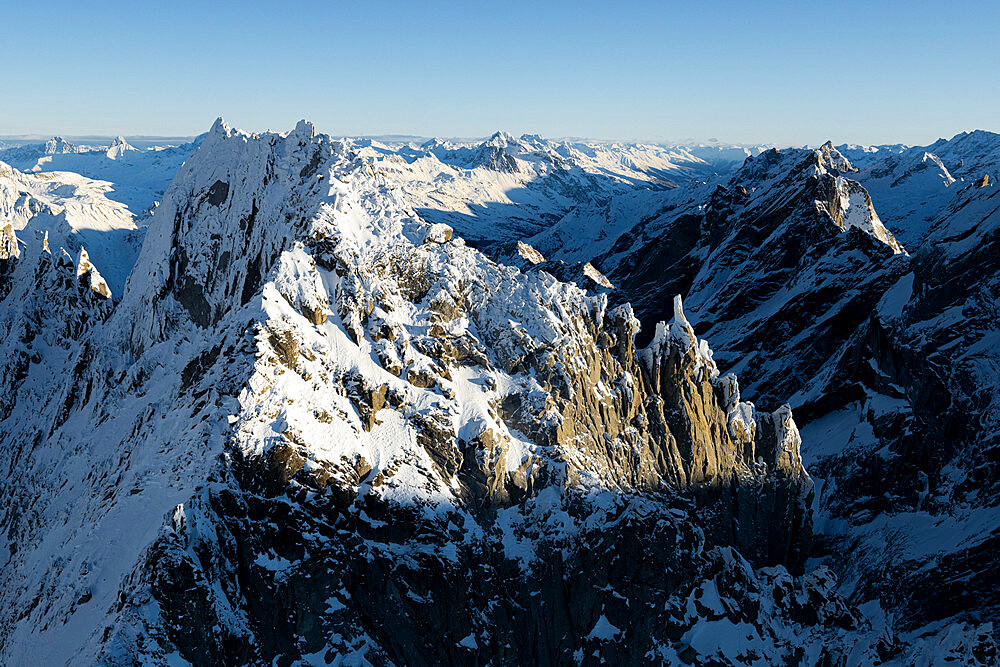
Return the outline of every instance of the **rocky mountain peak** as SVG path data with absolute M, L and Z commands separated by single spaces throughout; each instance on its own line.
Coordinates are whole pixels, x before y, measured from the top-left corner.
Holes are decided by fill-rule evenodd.
M 12 276 L 0 315 L 0 465 L 16 471 L 0 491 L 0 662 L 278 664 L 365 660 L 372 664 L 416 664 L 703 663 L 889 660 L 903 650 L 893 627 L 865 592 L 901 581 L 900 596 L 955 587 L 990 587 L 975 555 L 956 550 L 932 566 L 964 573 L 934 585 L 872 546 L 913 540 L 893 522 L 908 502 L 931 516 L 954 470 L 991 479 L 993 422 L 933 421 L 936 404 L 971 405 L 970 389 L 991 384 L 990 281 L 970 278 L 995 261 L 996 186 L 962 188 L 933 229 L 933 248 L 909 257 L 886 229 L 849 162 L 834 148 L 762 152 L 735 174 L 685 188 L 636 190 L 627 178 L 660 158 L 653 147 L 564 145 L 549 156 L 508 152 L 513 137 L 497 137 L 487 164 L 475 161 L 488 142 L 428 152 L 319 135 L 305 120 L 289 133 L 245 133 L 218 120 L 177 174 L 152 216 L 120 302 L 115 303 L 94 263 L 106 268 L 90 239 L 63 227 L 71 208 L 54 197 L 66 184 L 13 172 L 0 204 L 20 217 L 0 231 L 0 278 Z M 560 236 L 538 251 L 519 236 L 472 248 L 455 217 L 440 216 L 448 183 L 460 194 L 518 185 L 507 209 L 500 188 L 483 195 L 495 218 L 524 210 L 549 187 L 575 207 L 544 209 L 544 223 L 582 230 L 583 210 L 635 225 L 599 227 L 613 250 L 598 257 L 560 260 Z M 990 655 L 982 630 L 963 626 L 945 638 L 952 656 Z M 852 559 L 856 544 L 867 562 L 839 584 L 829 568 Z M 985 449 L 925 456 L 923 443 L 960 448 L 967 434 Z M 413 194 L 422 168 L 438 198 Z M 813 550 L 813 511 L 823 506 L 822 538 Z M 816 462 L 829 484 L 815 485 L 802 457 Z M 750 638 L 753 654 L 729 650 L 734 636 Z M 522 172 L 480 168 L 505 165 L 506 155 Z M 919 636 L 916 651 L 940 638 Z
M 114 160 L 119 159 L 128 153 L 139 150 L 126 141 L 124 137 L 118 135 L 108 148 L 105 153 L 108 158 Z
M 75 270 L 77 278 L 95 292 L 105 298 L 110 299 L 112 295 L 109 287 L 105 279 L 101 276 L 96 267 L 92 264 L 85 248 L 81 248 L 76 264 Z M 44 244 L 47 249 L 47 237 Z
M 859 171 L 850 163 L 850 161 L 845 157 L 833 146 L 832 141 L 828 141 L 816 151 L 817 157 L 820 167 L 825 170 L 837 173 L 846 173 Z
M 74 153 L 79 151 L 79 147 L 73 144 L 61 137 L 57 136 L 46 141 L 42 151 L 44 155 L 53 155 L 67 153 Z
M 314 124 L 312 122 L 302 119 L 296 125 L 292 133 L 301 137 L 312 139 L 316 133 Z
M 438 137 L 434 137 L 420 144 L 420 149 L 427 152 L 432 152 L 436 150 L 449 147 L 447 142 Z
M 151 546 L 145 533 L 128 533 L 115 544 L 129 559 L 108 559 L 85 574 L 73 567 L 55 575 L 59 586 L 90 587 L 95 604 L 77 608 L 110 629 L 98 643 L 105 656 L 131 655 L 146 645 L 169 645 L 191 659 L 200 650 L 223 661 L 271 658 L 294 644 L 272 619 L 275 596 L 256 606 L 238 589 L 198 584 L 244 568 L 246 587 L 281 587 L 271 562 L 297 562 L 314 574 L 309 587 L 342 602 L 296 608 L 318 628 L 340 623 L 350 635 L 370 631 L 386 617 L 363 601 L 383 596 L 388 579 L 463 609 L 482 594 L 511 611 L 529 604 L 537 593 L 547 602 L 530 613 L 547 623 L 564 624 L 560 609 L 579 608 L 578 624 L 594 627 L 607 610 L 565 603 L 594 596 L 588 581 L 564 593 L 537 585 L 564 562 L 592 558 L 591 540 L 613 538 L 593 517 L 642 509 L 614 530 L 641 540 L 651 521 L 690 546 L 695 563 L 708 563 L 705 548 L 735 546 L 753 563 L 800 568 L 809 543 L 811 480 L 777 454 L 797 448 L 790 415 L 761 413 L 739 399 L 735 377 L 722 384 L 708 344 L 697 339 L 680 306 L 651 346 L 636 350 L 638 323 L 627 306 L 609 311 L 607 297 L 558 280 L 544 270 L 523 271 L 492 262 L 441 223 L 429 224 L 416 215 L 372 163 L 303 123 L 290 134 L 244 134 L 217 124 L 180 171 L 151 218 L 142 251 L 118 305 L 87 300 L 103 283 L 84 249 L 73 268 L 58 254 L 59 274 L 83 280 L 81 316 L 63 361 L 81 392 L 58 407 L 52 442 L 100 428 L 102 451 L 83 450 L 113 476 L 124 475 L 138 484 L 136 495 L 113 495 L 79 539 L 99 541 L 116 527 L 116 512 L 134 513 L 168 484 L 151 480 L 179 473 L 174 485 L 186 494 L 181 512 L 172 501 Z M 265 513 L 292 511 L 281 523 L 299 537 L 285 542 L 244 522 L 246 502 Z M 517 613 L 477 630 L 480 644 L 499 654 L 521 628 Z M 489 575 L 510 582 L 488 592 L 464 581 L 489 552 L 499 559 Z M 16 568 L 46 568 L 30 526 L 17 524 L 23 551 Z M 421 643 L 401 629 L 399 646 L 389 642 L 377 650 L 404 663 L 421 654 Z M 72 480 L 50 502 L 71 502 L 74 492 L 101 482 L 72 466 L 62 469 Z M 398 563 L 401 552 L 425 562 L 408 574 L 363 576 Z M 585 638 L 559 631 L 550 638 L 552 655 L 572 653 Z M 663 595 L 698 577 L 687 569 L 663 585 Z M 404 603 L 379 607 L 415 621 L 421 616 Z M 163 461 L 191 456 L 202 462 L 177 472 Z M 339 594 L 345 571 L 361 586 L 353 595 Z M 122 582 L 120 590 L 93 587 L 95 575 Z M 235 552 L 215 542 L 224 533 L 241 545 Z M 307 631 L 309 645 L 326 642 L 330 633 Z M 170 439 L 170 447 L 144 447 L 146 437 Z M 59 390 L 38 376 L 37 395 Z M 32 494 L 27 480 L 11 492 L 21 499 Z M 35 612 L 39 619 L 63 612 L 48 606 Z M 455 644 L 452 627 L 433 631 Z M 623 626 L 642 606 L 614 618 Z M 693 506 L 710 508 L 711 519 L 700 518 Z M 28 363 L 16 372 L 43 373 Z M 328 541 L 339 530 L 353 537 Z M 199 612 L 184 615 L 197 597 Z M 194 410 L 206 419 L 180 418 Z M 213 554 L 211 565 L 195 554 Z
M 213 123 L 207 132 L 200 136 L 199 148 L 207 143 L 211 144 L 216 141 L 223 140 L 235 134 L 239 134 L 240 130 L 234 130 L 225 120 L 221 115 Z
M 513 135 L 505 131 L 498 130 L 487 139 L 484 143 L 486 145 L 505 148 L 512 145 L 520 145 L 520 141 Z
M 858 171 L 829 141 L 815 151 L 804 149 L 772 149 L 747 158 L 744 164 L 730 182 L 744 184 L 750 189 L 768 187 L 783 181 L 812 177 L 835 176 Z
M 520 171 L 517 158 L 509 152 L 509 149 L 517 140 L 507 135 L 495 135 L 489 139 L 472 152 L 474 153 L 470 166 L 482 167 L 494 171 L 508 173 L 516 173 Z
M 252 136 L 230 128 L 219 118 L 204 141 L 186 163 L 152 216 L 139 263 L 143 270 L 132 275 L 124 298 L 126 310 L 135 310 L 141 323 L 138 331 L 157 332 L 152 339 L 164 335 L 161 328 L 183 313 L 183 319 L 205 329 L 230 311 L 245 305 L 253 298 L 278 255 L 320 207 L 336 207 L 335 193 L 324 203 L 316 194 L 321 190 L 331 191 L 327 174 L 319 169 L 334 156 L 334 142 L 328 137 L 313 137 L 312 125 L 303 121 L 287 136 L 273 133 Z M 141 304 L 151 290 L 171 299 L 152 311 Z
M 789 203 L 798 201 L 802 205 L 810 196 L 814 198 L 817 211 L 826 216 L 841 230 L 856 228 L 889 247 L 896 254 L 905 253 L 905 249 L 879 219 L 870 195 L 860 183 L 842 174 L 858 171 L 833 147 L 832 142 L 827 142 L 819 150 L 812 152 L 797 150 L 766 152 L 755 158 L 748 158 L 744 167 L 735 174 L 730 183 L 734 187 L 743 187 L 751 193 L 748 200 L 740 195 L 745 207 L 760 206 L 762 196 L 770 201 L 777 192 L 785 192 Z M 727 203 L 720 205 L 718 190 L 713 199 L 715 211 L 730 210 L 732 197 L 723 197 Z
M 3 222 L 0 226 L 0 260 L 16 260 L 19 256 L 20 252 L 16 235 L 10 222 Z

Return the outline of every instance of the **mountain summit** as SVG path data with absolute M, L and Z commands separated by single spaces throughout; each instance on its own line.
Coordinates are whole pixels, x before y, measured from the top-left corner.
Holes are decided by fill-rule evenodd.
M 32 399 L 19 394 L 5 416 L 5 456 L 22 471 L 6 492 L 5 610 L 35 619 L 31 626 L 19 622 L 3 644 L 5 658 L 118 662 L 141 653 L 156 662 L 176 653 L 194 662 L 270 661 L 357 647 L 392 661 L 428 660 L 441 647 L 530 661 L 608 644 L 559 630 L 571 626 L 633 627 L 643 609 L 613 603 L 622 594 L 666 602 L 696 584 L 724 549 L 738 548 L 753 563 L 801 568 L 808 544 L 810 479 L 801 465 L 798 434 L 787 407 L 770 414 L 741 401 L 734 375 L 721 376 L 706 343 L 696 338 L 677 301 L 674 317 L 644 350 L 633 346 L 638 324 L 627 307 L 609 310 L 605 299 L 548 277 L 503 267 L 416 217 L 366 161 L 351 157 L 348 147 L 301 124 L 289 135 L 248 135 L 218 123 L 179 173 L 151 219 L 142 251 L 118 305 L 90 311 L 83 326 L 48 339 L 63 353 L 5 371 L 10 391 L 30 387 Z M 608 540 L 638 568 L 646 551 L 625 544 L 653 537 L 659 542 L 686 544 L 684 567 L 651 588 L 630 576 L 613 579 Z M 426 610 L 437 603 L 470 611 L 431 630 L 437 637 L 427 644 Z M 44 641 L 65 617 L 81 629 L 79 643 Z M 538 582 L 587 571 L 579 586 L 552 590 Z M 541 644 L 520 642 L 527 623 L 551 628 Z M 54 592 L 39 606 L 23 581 L 45 581 Z M 628 649 L 637 657 L 670 638 L 658 632 Z M 24 330 L 23 315 L 5 308 L 6 331 Z M 30 361 L 39 339 L 23 338 L 18 346 Z M 80 556 L 53 566 L 53 548 Z M 97 276 L 84 252 L 76 274 Z M 392 637 L 382 634 L 391 617 L 398 628 Z
M 857 168 L 830 142 L 816 150 L 763 150 L 724 174 L 681 148 L 556 142 L 501 134 L 482 142 L 410 144 L 332 138 L 302 120 L 290 133 L 246 133 L 219 120 L 186 154 L 158 202 L 141 218 L 107 197 L 118 186 L 77 174 L 0 169 L 0 464 L 8 473 L 0 495 L 0 663 L 7 664 L 824 664 L 992 663 L 997 655 L 991 622 L 998 605 L 988 563 L 995 537 L 996 363 L 997 190 L 993 179 L 943 184 L 954 197 L 932 220 L 924 242 L 904 247 L 864 182 L 904 154 L 888 150 Z M 177 154 L 132 149 L 123 139 L 89 158 L 127 174 L 153 174 Z

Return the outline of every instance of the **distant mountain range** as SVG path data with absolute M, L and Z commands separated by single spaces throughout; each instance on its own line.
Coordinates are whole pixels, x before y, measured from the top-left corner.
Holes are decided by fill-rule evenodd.
M 304 121 L 287 133 L 244 133 L 220 120 L 193 142 L 150 148 L 120 137 L 95 146 L 54 139 L 0 148 L 0 539 L 0 664 L 206 665 L 459 664 L 869 665 L 998 664 L 1000 584 L 992 572 L 1000 539 L 1000 135 L 975 130 L 925 147 L 843 145 L 788 149 L 549 140 L 499 132 L 482 141 L 331 137 Z

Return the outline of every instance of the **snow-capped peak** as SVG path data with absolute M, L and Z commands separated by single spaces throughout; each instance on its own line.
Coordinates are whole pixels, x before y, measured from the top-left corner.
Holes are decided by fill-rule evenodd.
M 314 124 L 308 120 L 302 119 L 296 125 L 296 127 L 292 130 L 291 134 L 304 138 L 310 138 L 314 137 L 316 133 Z
M 203 143 L 209 139 L 217 137 L 226 137 L 232 135 L 232 129 L 222 116 L 219 116 L 213 123 L 208 132 L 204 136 Z
M 79 152 L 80 148 L 59 136 L 56 136 L 46 141 L 42 153 L 45 155 L 53 155 L 67 153 L 74 153 Z
M 10 298 L 0 348 L 0 462 L 15 471 L 2 498 L 18 502 L 1 527 L 0 620 L 0 662 L 86 663 L 155 660 L 309 664 L 362 647 L 381 663 L 396 662 L 398 645 L 448 646 L 528 662 L 538 658 L 538 642 L 517 646 L 524 627 L 560 627 L 567 608 L 580 632 L 552 638 L 552 662 L 599 641 L 629 651 L 647 608 L 667 611 L 648 626 L 669 627 L 662 648 L 709 656 L 709 636 L 781 635 L 782 648 L 760 649 L 761 662 L 783 665 L 809 632 L 842 643 L 849 648 L 868 629 L 824 596 L 814 597 L 780 567 L 756 572 L 744 556 L 793 568 L 807 556 L 812 484 L 800 459 L 801 438 L 788 405 L 768 413 L 743 400 L 735 374 L 722 376 L 707 343 L 697 337 L 678 294 L 647 348 L 636 350 L 639 324 L 631 306 L 555 278 L 542 255 L 517 237 L 509 251 L 520 267 L 489 260 L 438 217 L 442 200 L 494 211 L 496 221 L 536 205 L 544 225 L 566 212 L 542 197 L 554 194 L 572 207 L 598 193 L 628 195 L 628 207 L 669 217 L 647 243 L 714 264 L 684 267 L 694 283 L 644 301 L 668 306 L 680 291 L 714 343 L 749 334 L 762 344 L 738 356 L 747 396 L 761 395 L 753 375 L 786 371 L 768 353 L 788 339 L 808 342 L 810 356 L 835 339 L 821 326 L 797 331 L 797 322 L 829 320 L 839 329 L 863 300 L 852 296 L 856 262 L 888 255 L 865 235 L 830 232 L 854 227 L 900 251 L 862 186 L 844 176 L 854 166 L 831 145 L 752 158 L 728 188 L 692 187 L 685 200 L 663 198 L 668 189 L 635 191 L 671 163 L 657 147 L 553 142 L 504 134 L 439 153 L 383 144 L 334 140 L 303 120 L 289 133 L 244 134 L 220 119 L 178 173 L 152 218 L 120 305 L 91 294 L 111 295 L 81 241 L 74 267 L 53 225 L 55 258 L 42 257 L 46 287 L 25 319 Z M 425 599 L 462 611 L 462 626 L 394 643 L 380 635 L 386 615 L 405 614 L 410 627 L 427 628 Z M 808 630 L 775 620 L 777 598 L 793 605 L 794 616 L 838 613 Z M 666 561 L 668 590 L 646 595 L 658 578 L 630 576 L 651 554 Z M 646 253 L 643 280 L 661 287 L 670 278 L 667 257 Z M 72 336 L 27 329 L 38 314 L 71 323 Z M 0 224 L 0 260 L 18 256 L 13 226 Z M 986 179 L 964 195 L 985 209 L 996 188 Z M 42 191 L 52 179 L 19 174 L 10 201 L 20 202 L 20 182 Z M 426 200 L 408 191 L 421 169 L 432 185 Z M 595 284 L 612 285 L 592 264 L 579 269 Z M 694 588 L 688 604 L 675 604 L 675 591 Z M 607 220 L 629 211 L 604 201 Z M 26 262 L 13 265 L 20 277 L 33 278 Z M 563 226 L 581 236 L 578 216 Z M 837 282 L 815 282 L 841 269 Z M 87 242 L 103 269 L 99 245 Z M 38 232 L 25 254 L 37 253 Z
M 512 145 L 518 145 L 520 142 L 516 137 L 506 131 L 498 130 L 483 143 L 486 145 L 501 147 L 506 147 Z
M 853 172 L 858 170 L 833 146 L 832 141 L 828 141 L 815 152 L 821 169 L 841 173 Z
M 442 148 L 447 146 L 447 142 L 442 139 L 438 137 L 433 137 L 420 145 L 421 149 L 428 152 L 431 152 L 437 149 Z
M 118 136 L 110 145 L 106 152 L 107 157 L 112 160 L 120 158 L 128 152 L 138 150 L 126 141 L 126 139 L 122 136 Z

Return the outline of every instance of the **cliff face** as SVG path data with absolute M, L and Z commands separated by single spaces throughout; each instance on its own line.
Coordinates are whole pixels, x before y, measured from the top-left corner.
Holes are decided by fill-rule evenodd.
M 908 270 L 884 293 L 866 321 L 849 339 L 821 399 L 804 407 L 823 416 L 817 423 L 871 424 L 871 431 L 858 439 L 841 460 L 824 460 L 819 467 L 836 482 L 838 490 L 826 503 L 832 516 L 845 517 L 852 529 L 866 537 L 865 558 L 878 562 L 863 578 L 899 611 L 902 622 L 912 627 L 954 618 L 974 624 L 990 621 L 1000 609 L 1000 590 L 989 574 L 990 552 L 1000 537 L 996 476 L 1000 414 L 996 390 L 1000 360 L 995 302 L 998 291 L 998 244 L 1000 240 L 1000 199 L 994 186 L 970 184 L 956 190 L 952 203 L 934 220 L 925 243 L 908 263 Z M 893 548 L 882 541 L 883 522 L 894 528 L 911 517 L 931 518 Z M 876 486 L 865 468 L 883 471 L 884 483 Z M 823 541 L 835 550 L 847 537 L 836 534 Z M 894 586 L 887 583 L 893 575 L 900 578 Z M 853 381 L 841 374 L 850 367 Z
M 941 192 L 925 200 L 928 179 L 898 175 L 886 204 L 889 218 L 904 224 L 896 205 L 901 198 L 924 212 L 900 233 L 926 242 L 904 250 L 874 210 L 883 205 L 852 178 L 864 178 L 885 194 L 881 180 L 903 168 L 895 156 L 872 162 L 860 174 L 829 145 L 817 151 L 775 151 L 753 158 L 703 202 L 653 217 L 620 238 L 612 250 L 594 262 L 617 285 L 616 299 L 630 300 L 644 323 L 657 320 L 678 291 L 697 318 L 694 329 L 717 346 L 720 360 L 748 380 L 745 392 L 766 408 L 788 401 L 794 408 L 805 442 L 806 461 L 820 488 L 813 557 L 831 565 L 850 601 L 876 604 L 892 612 L 901 631 L 933 634 L 939 626 L 988 628 L 997 610 L 998 591 L 987 575 L 986 555 L 995 545 L 1000 526 L 992 479 L 996 449 L 997 393 L 996 259 L 998 198 L 989 178 L 961 182 L 929 174 Z M 970 164 L 995 164 L 995 151 L 968 158 Z M 948 146 L 939 145 L 941 155 L 953 155 Z
M 849 162 L 834 150 L 760 154 L 701 204 L 699 185 L 622 238 L 597 262 L 611 282 L 590 265 L 549 262 L 523 243 L 506 248 L 516 267 L 488 259 L 440 221 L 431 225 L 412 209 L 395 168 L 353 143 L 319 135 L 304 121 L 287 135 L 242 133 L 218 121 L 180 171 L 151 219 L 142 250 L 121 293 L 101 277 L 99 255 L 44 235 L 51 208 L 20 206 L 16 226 L 0 227 L 0 466 L 9 480 L 0 490 L 0 662 L 60 664 L 567 664 L 571 663 L 816 664 L 906 662 L 923 655 L 989 663 L 996 651 L 981 612 L 995 608 L 986 562 L 994 534 L 983 489 L 991 489 L 996 392 L 975 393 L 995 382 L 992 279 L 997 217 L 992 186 L 967 190 L 933 227 L 936 248 L 907 254 L 883 224 Z M 943 558 L 918 550 L 923 536 L 901 533 L 918 514 L 936 521 L 949 512 L 967 529 Z M 952 632 L 898 635 L 937 619 L 953 619 Z M 557 279 L 579 269 L 597 293 Z M 809 421 L 801 436 L 786 399 Z M 823 474 L 821 487 L 806 473 L 802 457 Z M 959 589 L 968 582 L 982 595 L 974 601 Z M 882 619 L 872 602 L 900 615 Z
M 25 303 L 50 303 L 31 312 L 4 304 L 5 327 L 42 332 L 7 341 L 30 360 L 4 374 L 5 389 L 22 388 L 4 416 L 4 465 L 16 474 L 6 489 L 2 655 L 15 662 L 38 650 L 47 659 L 129 664 L 136 661 L 287 663 L 353 653 L 374 663 L 565 662 L 577 651 L 591 659 L 679 650 L 683 629 L 707 613 L 684 603 L 711 579 L 726 588 L 766 587 L 775 607 L 753 612 L 762 640 L 775 657 L 792 650 L 779 629 L 794 622 L 797 606 L 772 591 L 821 585 L 788 579 L 783 567 L 798 573 L 809 547 L 812 483 L 801 464 L 798 432 L 786 407 L 769 414 L 741 401 L 736 377 L 720 375 L 707 344 L 696 337 L 677 298 L 671 322 L 659 325 L 650 345 L 636 349 L 638 322 L 627 305 L 608 310 L 607 301 L 541 272 L 525 273 L 491 262 L 441 225 L 428 225 L 407 208 L 373 165 L 304 123 L 286 136 L 241 134 L 219 122 L 179 173 L 154 217 L 120 303 L 110 302 L 87 255 L 65 269 L 83 300 L 75 325 L 58 327 L 71 306 L 51 306 L 49 284 L 14 272 L 13 286 Z M 751 614 L 744 603 L 712 603 L 712 615 Z M 58 628 L 68 626 L 73 642 L 37 648 Z

